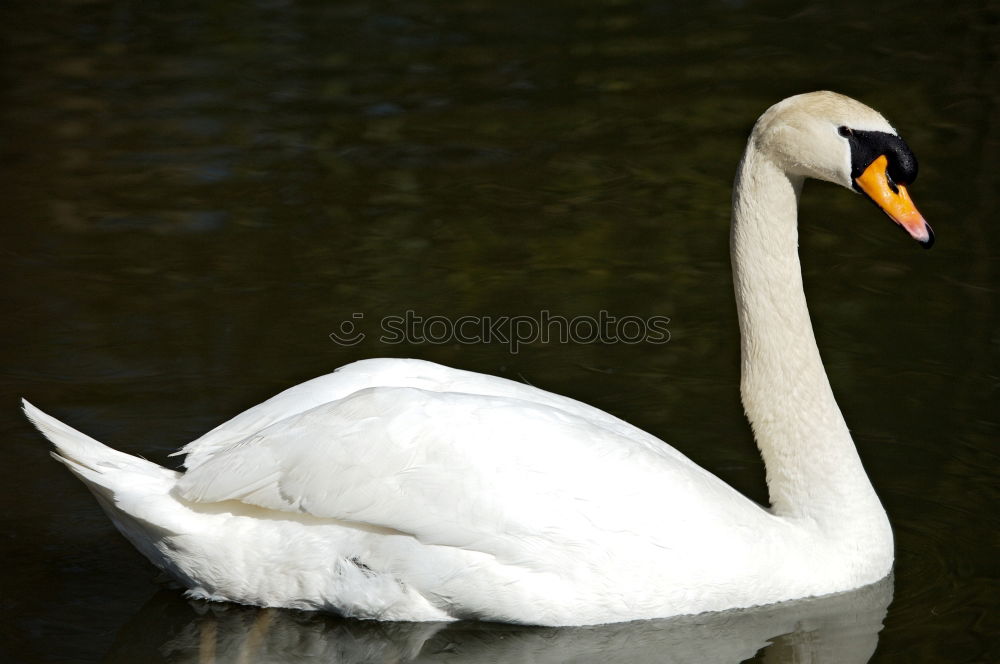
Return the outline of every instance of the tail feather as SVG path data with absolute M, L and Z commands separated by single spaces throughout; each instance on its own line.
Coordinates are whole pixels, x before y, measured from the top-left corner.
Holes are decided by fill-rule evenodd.
M 113 490 L 114 477 L 135 474 L 151 476 L 163 479 L 175 479 L 177 474 L 151 462 L 113 449 L 82 433 L 40 410 L 26 400 L 22 400 L 22 406 L 25 414 L 41 433 L 55 445 L 56 449 L 52 456 L 63 464 L 89 485 L 95 483 L 105 488 Z
M 164 570 L 170 563 L 156 544 L 164 538 L 175 534 L 184 508 L 169 494 L 179 474 L 146 460 L 113 449 L 76 430 L 42 411 L 23 399 L 24 414 L 57 449 L 50 454 L 82 480 L 120 532 L 157 566 Z

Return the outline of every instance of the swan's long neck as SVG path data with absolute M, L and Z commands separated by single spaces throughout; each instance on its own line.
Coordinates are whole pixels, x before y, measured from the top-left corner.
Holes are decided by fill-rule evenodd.
M 853 527 L 885 523 L 885 515 L 866 475 L 845 422 L 834 398 L 817 348 L 804 295 L 797 243 L 797 209 L 803 178 L 787 174 L 757 148 L 756 140 L 750 139 L 735 182 L 731 242 L 735 291 L 741 331 L 742 378 L 741 385 L 742 400 L 767 469 L 767 479 L 773 513 L 781 516 L 810 518 L 828 528 Z

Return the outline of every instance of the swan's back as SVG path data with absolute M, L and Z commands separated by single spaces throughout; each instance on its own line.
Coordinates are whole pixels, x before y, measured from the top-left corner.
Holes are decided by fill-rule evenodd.
M 184 466 L 192 470 L 220 449 L 254 434 L 272 424 L 320 405 L 343 399 L 356 392 L 374 387 L 410 387 L 432 392 L 445 392 L 511 398 L 554 408 L 580 417 L 632 439 L 643 440 L 660 448 L 664 443 L 646 432 L 597 408 L 576 400 L 504 378 L 451 368 L 427 361 L 412 359 L 377 358 L 358 361 L 342 367 L 331 373 L 296 385 L 230 419 L 187 445 L 175 454 L 185 454 Z M 687 462 L 686 457 L 667 445 L 666 452 L 674 455 L 679 461 Z

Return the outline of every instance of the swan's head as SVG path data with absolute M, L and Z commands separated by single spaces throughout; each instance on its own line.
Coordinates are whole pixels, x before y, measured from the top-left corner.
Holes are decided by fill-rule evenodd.
M 896 223 L 928 249 L 933 243 L 935 234 L 911 201 L 907 188 L 917 176 L 917 159 L 891 125 L 876 111 L 853 99 L 833 92 L 823 91 L 792 96 L 767 109 L 755 125 L 752 138 L 759 149 L 788 174 L 834 182 L 863 194 L 877 205 Z

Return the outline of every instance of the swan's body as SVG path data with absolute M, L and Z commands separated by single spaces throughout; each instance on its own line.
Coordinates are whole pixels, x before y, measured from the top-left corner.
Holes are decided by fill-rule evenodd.
M 329 610 L 352 616 L 390 620 L 482 619 L 557 625 L 614 622 L 748 606 L 846 590 L 877 581 L 889 573 L 893 561 L 892 530 L 864 471 L 826 378 L 811 330 L 797 255 L 796 203 L 804 176 L 818 177 L 869 191 L 871 167 L 857 156 L 858 135 L 896 136 L 878 112 L 831 92 L 792 97 L 771 108 L 756 124 L 737 176 L 732 233 L 733 265 L 743 344 L 743 400 L 767 467 L 772 509 L 765 510 L 651 435 L 586 404 L 515 382 L 414 360 L 368 359 L 292 388 L 238 416 L 184 447 L 186 472 L 174 472 L 106 447 L 26 404 L 28 417 L 57 445 L 59 458 L 90 487 L 117 526 L 147 557 L 199 597 L 263 605 Z M 929 226 L 888 210 L 919 240 L 930 243 Z M 880 171 L 903 185 L 909 181 L 892 152 Z

